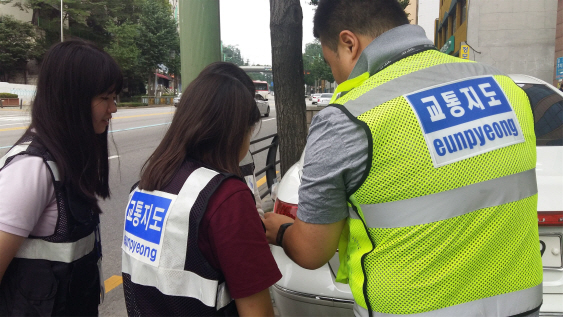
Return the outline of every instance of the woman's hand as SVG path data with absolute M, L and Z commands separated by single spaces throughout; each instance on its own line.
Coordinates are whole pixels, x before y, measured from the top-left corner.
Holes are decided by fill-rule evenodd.
M 0 281 L 1 281 L 6 270 L 15 255 L 16 254 L 25 238 L 25 237 L 20 236 L 0 231 Z
M 268 287 L 267 289 L 264 290 L 244 298 L 235 299 L 235 303 L 237 307 L 238 312 L 240 317 L 263 317 L 273 317 L 274 313 L 271 299 Z

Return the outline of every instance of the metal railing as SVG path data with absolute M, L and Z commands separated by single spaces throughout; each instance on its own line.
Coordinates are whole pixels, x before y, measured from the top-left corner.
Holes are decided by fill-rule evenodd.
M 280 164 L 280 160 L 276 161 L 278 146 L 278 137 L 277 133 L 276 133 L 251 141 L 250 144 L 252 145 L 268 139 L 272 137 L 272 141 L 269 145 L 254 151 L 250 151 L 253 156 L 258 153 L 268 150 L 266 161 L 266 166 L 262 169 L 256 172 L 255 173 L 256 177 L 264 173 L 266 174 L 266 178 L 267 190 L 259 196 L 263 198 L 271 193 L 271 188 L 276 178 L 276 165 Z

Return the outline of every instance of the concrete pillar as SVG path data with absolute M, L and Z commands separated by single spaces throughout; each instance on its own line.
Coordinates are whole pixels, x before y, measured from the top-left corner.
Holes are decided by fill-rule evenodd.
M 180 0 L 179 5 L 180 29 L 181 63 L 182 89 L 184 89 L 195 79 L 202 69 L 211 63 L 221 60 L 220 12 L 219 7 L 219 0 Z

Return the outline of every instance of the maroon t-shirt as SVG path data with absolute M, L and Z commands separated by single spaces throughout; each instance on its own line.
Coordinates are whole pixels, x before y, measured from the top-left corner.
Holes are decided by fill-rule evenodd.
M 247 185 L 239 179 L 229 178 L 222 183 L 210 199 L 204 216 L 200 224 L 198 242 L 200 250 L 207 261 L 216 269 L 223 273 L 231 296 L 235 299 L 244 298 L 259 292 L 269 287 L 279 280 L 282 276 L 271 253 L 259 215 L 256 209 L 254 199 Z

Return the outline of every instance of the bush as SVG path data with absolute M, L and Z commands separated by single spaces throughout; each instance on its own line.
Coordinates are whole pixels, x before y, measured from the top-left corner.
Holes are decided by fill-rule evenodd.
M 135 102 L 121 102 L 116 105 L 119 107 L 139 107 L 148 106 L 148 104 L 147 103 Z
M 141 102 L 141 96 L 123 96 L 125 97 L 120 97 L 120 103 L 125 102 Z
M 18 95 L 17 94 L 5 93 L 0 93 L 0 98 L 18 98 Z

